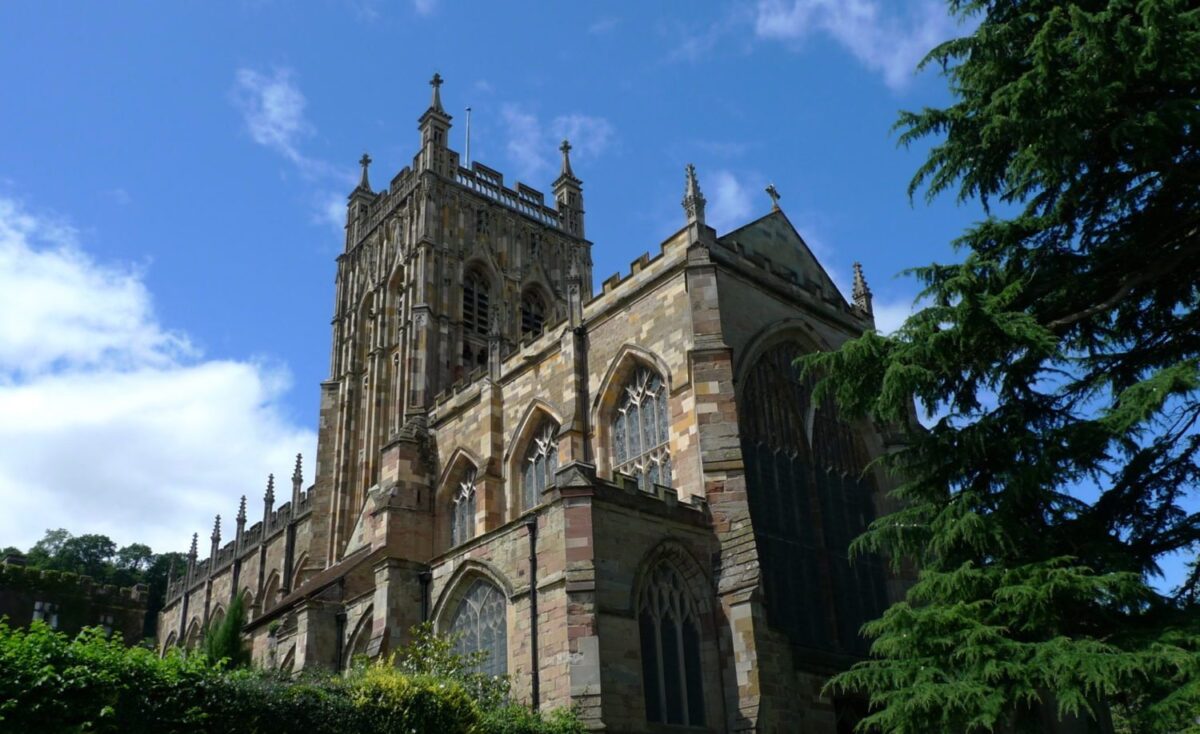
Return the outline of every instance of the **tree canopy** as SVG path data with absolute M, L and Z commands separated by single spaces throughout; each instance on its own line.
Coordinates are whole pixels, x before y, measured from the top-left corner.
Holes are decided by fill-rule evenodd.
M 119 548 L 109 537 L 99 534 L 72 535 L 68 530 L 61 529 L 47 529 L 43 537 L 24 554 L 30 567 L 87 575 L 99 582 L 123 586 L 145 584 L 148 588 L 147 615 L 144 630 L 146 636 L 154 636 L 158 612 L 163 606 L 167 581 L 172 569 L 176 578 L 180 577 L 186 567 L 186 556 L 177 552 L 155 554 L 149 546 L 139 543 L 131 543 Z M 17 549 L 10 546 L 5 549 L 6 554 L 17 553 Z
M 971 34 L 936 47 L 923 63 L 941 68 L 954 98 L 949 106 L 902 113 L 898 125 L 903 143 L 935 141 L 908 194 L 948 195 L 983 206 L 984 217 L 955 241 L 963 262 L 916 267 L 925 305 L 890 337 L 873 332 L 807 361 L 846 411 L 907 429 L 907 445 L 884 460 L 897 477 L 900 510 L 876 521 L 854 547 L 913 563 L 918 572 L 906 598 L 864 629 L 873 640 L 872 658 L 834 679 L 832 688 L 867 693 L 875 707 L 862 729 L 890 733 L 1044 731 L 1043 713 L 1080 718 L 1128 732 L 1200 732 L 1200 646 L 1197 566 L 1175 589 L 1158 590 L 1163 559 L 1200 549 L 1197 497 L 1200 399 L 1200 7 L 1184 0 L 950 0 L 951 12 L 980 22 Z M 913 399 L 928 425 L 915 422 Z

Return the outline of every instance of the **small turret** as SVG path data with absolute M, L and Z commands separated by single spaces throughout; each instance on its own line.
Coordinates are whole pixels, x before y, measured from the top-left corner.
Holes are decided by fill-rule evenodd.
M 221 517 L 219 514 L 215 516 L 215 520 L 211 538 L 211 547 L 209 559 L 209 574 L 211 575 L 215 569 L 216 565 L 217 553 L 220 545 L 221 535 L 220 525 L 221 521 Z
M 292 480 L 292 509 L 293 515 L 297 512 L 300 501 L 303 483 L 302 464 L 302 454 L 297 453 Z
M 262 536 L 264 543 L 269 533 L 269 523 L 275 500 L 274 485 L 274 476 L 270 473 L 264 497 L 264 512 L 262 524 L 263 530 Z
M 236 518 L 236 525 L 235 546 L 238 551 L 241 550 L 246 520 L 246 496 L 242 495 L 240 499 L 239 508 Z
M 705 211 L 706 201 L 700 189 L 694 165 L 689 163 L 686 167 L 685 195 L 682 202 L 687 218 L 688 225 L 694 225 L 705 226 Z
M 419 163 L 421 169 L 438 171 L 440 162 L 444 161 L 452 118 L 444 111 L 439 92 L 444 79 L 436 72 L 430 82 L 433 92 L 430 106 L 419 119 L 419 126 L 422 150 Z
M 853 271 L 852 300 L 855 309 L 859 311 L 864 315 L 868 317 L 873 317 L 872 293 L 869 288 L 866 281 L 861 264 L 858 262 L 853 262 Z
M 190 582 L 197 561 L 198 553 L 198 533 L 194 533 L 191 542 L 190 548 L 187 557 L 187 578 Z
M 568 140 L 564 139 L 559 149 L 562 154 L 560 174 L 553 185 L 553 189 L 562 228 L 567 232 L 579 238 L 584 238 L 584 216 L 581 182 L 573 173 L 569 156 L 572 147 Z

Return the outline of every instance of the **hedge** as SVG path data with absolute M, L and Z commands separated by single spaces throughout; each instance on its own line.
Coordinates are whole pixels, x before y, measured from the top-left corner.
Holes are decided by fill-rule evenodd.
M 28 630 L 11 628 L 0 620 L 0 732 L 44 732 L 148 734 L 253 734 L 273 732 L 388 734 L 422 732 L 453 734 L 575 734 L 584 730 L 572 713 L 559 711 L 546 719 L 508 701 L 478 702 L 459 681 L 450 678 L 406 672 L 386 663 L 363 664 L 345 676 L 327 674 L 296 678 L 248 669 L 229 670 L 223 663 L 214 664 L 201 654 L 185 655 L 175 650 L 162 658 L 148 648 L 126 648 L 117 640 L 107 639 L 99 629 L 87 629 L 72 639 L 36 621 Z

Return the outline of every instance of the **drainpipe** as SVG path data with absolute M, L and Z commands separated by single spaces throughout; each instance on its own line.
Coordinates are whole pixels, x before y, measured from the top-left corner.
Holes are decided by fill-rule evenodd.
M 528 531 L 529 545 L 530 612 L 531 619 L 530 630 L 531 656 L 531 696 L 532 708 L 536 711 L 539 707 L 540 685 L 538 649 L 538 614 L 537 565 L 537 517 L 533 516 L 528 519 L 525 524 Z

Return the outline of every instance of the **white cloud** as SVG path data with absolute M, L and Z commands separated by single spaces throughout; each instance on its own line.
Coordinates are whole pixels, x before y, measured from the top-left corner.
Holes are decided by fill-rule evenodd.
M 572 162 L 598 159 L 611 145 L 615 138 L 615 128 L 604 118 L 575 113 L 556 116 L 548 125 L 543 125 L 537 114 L 512 103 L 501 106 L 501 117 L 505 127 L 507 156 L 516 167 L 518 176 L 527 181 L 550 174 L 557 169 L 558 154 L 557 149 L 563 138 L 568 139 L 572 146 Z
M 876 328 L 881 334 L 893 334 L 914 311 L 915 305 L 911 298 L 899 298 L 894 300 L 888 300 L 874 299 L 873 310 Z
M 49 218 L 32 214 L 12 199 L 0 198 L 0 306 L 10 317 L 0 322 L 0 461 L 0 544 L 27 548 L 48 528 L 65 527 L 74 533 L 104 532 L 119 543 L 146 542 L 157 550 L 185 550 L 192 531 L 207 535 L 214 513 L 222 513 L 229 529 L 240 493 L 258 499 L 268 471 L 288 477 L 295 452 L 304 452 L 311 467 L 316 435 L 291 421 L 281 401 L 290 384 L 287 369 L 261 361 L 204 359 L 185 336 L 173 333 L 157 322 L 150 293 L 137 270 L 98 263 L 79 247 L 75 231 Z
M 334 233 L 340 237 L 344 237 L 347 218 L 347 197 L 343 194 L 332 192 L 328 192 L 316 197 L 312 217 L 312 222 L 330 227 Z
M 291 72 L 286 69 L 276 69 L 270 76 L 248 68 L 241 68 L 235 74 L 235 99 L 242 110 L 247 129 L 254 141 L 279 153 L 297 165 L 306 165 L 307 159 L 299 152 L 298 145 L 302 138 L 312 134 L 312 127 L 304 117 L 305 97 L 293 82 Z
M 436 9 L 438 4 L 438 0 L 413 0 L 413 6 L 414 10 L 418 15 L 425 16 L 431 15 Z
M 700 172 L 701 189 L 708 201 L 706 215 L 707 223 L 720 233 L 725 232 L 747 223 L 754 211 L 752 197 L 757 186 L 746 182 L 729 170 L 719 169 L 709 173 Z
M 917 62 L 935 45 L 964 31 L 948 13 L 944 3 L 933 0 L 924 0 L 907 8 L 907 13 L 895 13 L 895 5 L 877 0 L 760 0 L 756 8 L 755 33 L 762 38 L 789 41 L 802 41 L 815 33 L 824 33 L 840 44 L 869 69 L 881 73 L 886 84 L 894 90 L 903 89 L 911 82 Z
M 615 29 L 619 23 L 621 19 L 611 16 L 607 16 L 598 19 L 589 25 L 588 30 L 588 34 L 599 35 L 605 34 Z
M 307 101 L 293 79 L 293 73 L 288 69 L 276 69 L 270 75 L 246 67 L 235 72 L 234 101 L 242 111 L 246 128 L 253 141 L 278 153 L 294 165 L 304 178 L 311 182 L 318 181 L 338 184 L 348 190 L 355 185 L 356 178 L 350 170 L 307 155 L 299 148 L 302 141 L 315 133 L 315 128 L 304 116 Z M 343 232 L 345 214 L 343 198 L 339 203 L 341 210 L 333 217 L 330 201 L 334 194 L 314 193 L 311 198 L 316 202 L 312 209 L 310 219 L 314 224 L 331 225 L 340 236 Z
M 122 363 L 160 365 L 192 351 L 185 337 L 165 332 L 151 317 L 149 296 L 136 269 L 99 266 L 77 246 L 77 233 L 68 226 L 39 219 L 24 211 L 14 200 L 0 198 L 0 312 L 7 316 L 0 320 L 0 376 L 36 375 L 50 368 Z

